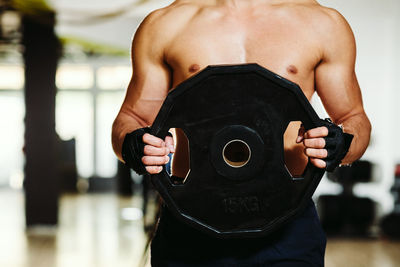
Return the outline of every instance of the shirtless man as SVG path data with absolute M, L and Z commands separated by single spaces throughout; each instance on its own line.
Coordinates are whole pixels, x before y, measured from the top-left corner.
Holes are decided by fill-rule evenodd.
M 342 163 L 347 164 L 360 158 L 368 146 L 371 127 L 363 108 L 360 90 L 354 70 L 356 50 L 353 34 L 345 19 L 336 11 L 319 5 L 316 0 L 178 0 L 167 7 L 154 11 L 143 21 L 135 35 L 132 46 L 133 76 L 123 104 L 113 126 L 113 145 L 115 152 L 122 161 L 122 145 L 127 134 L 144 127 L 151 126 L 168 92 L 173 88 L 208 65 L 256 63 L 298 84 L 309 100 L 316 91 L 321 99 L 328 114 L 334 123 L 342 125 L 345 132 L 353 134 L 354 138 L 350 148 Z M 275 266 L 322 266 L 325 246 L 325 239 L 314 208 L 311 204 L 304 214 L 272 236 L 260 239 L 233 241 L 213 240 L 176 221 L 164 210 L 152 247 L 152 264 L 159 266 L 179 266 L 195 262 L 202 265 L 223 266 L 231 264 L 251 266 L 255 265 L 268 266 L 277 263 L 284 264 Z M 325 168 L 327 153 L 324 137 L 329 133 L 326 127 L 312 129 L 305 133 L 295 124 L 285 137 L 285 152 L 291 173 L 301 172 L 308 158 L 316 167 Z M 146 133 L 139 140 L 145 144 L 143 157 L 140 162 L 148 173 L 158 173 L 169 160 L 168 153 L 175 152 L 172 171 L 174 175 L 184 177 L 187 171 L 187 144 L 181 133 L 177 130 L 176 147 L 169 135 L 163 140 Z M 178 265 L 168 265 L 172 262 Z

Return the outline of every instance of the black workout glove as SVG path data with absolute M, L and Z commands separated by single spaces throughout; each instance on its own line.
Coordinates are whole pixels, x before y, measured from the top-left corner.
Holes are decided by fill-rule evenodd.
M 324 137 L 325 141 L 325 148 L 328 152 L 328 156 L 324 159 L 326 163 L 326 170 L 331 173 L 335 168 L 339 166 L 342 160 L 346 155 L 350 147 L 352 140 L 354 136 L 350 134 L 343 132 L 342 128 L 335 124 L 329 119 L 321 120 L 323 126 L 328 127 L 328 136 Z
M 143 141 L 143 135 L 146 133 L 150 133 L 150 127 L 140 128 L 130 133 L 126 134 L 122 147 L 122 157 L 126 165 L 133 169 L 134 171 L 140 175 L 146 174 L 147 172 L 145 166 L 142 161 L 142 157 L 144 156 L 144 148 L 145 144 Z

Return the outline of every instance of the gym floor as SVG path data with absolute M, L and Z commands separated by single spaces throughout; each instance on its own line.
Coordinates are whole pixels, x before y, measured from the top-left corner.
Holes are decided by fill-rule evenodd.
M 140 198 L 134 197 L 125 198 L 110 194 L 68 195 L 63 196 L 60 202 L 60 220 L 58 228 L 35 228 L 25 232 L 24 223 L 24 200 L 22 192 L 3 189 L 0 192 L 0 208 L 2 215 L 0 222 L 0 266 L 12 267 L 135 267 L 146 261 L 142 257 L 145 249 L 147 237 L 143 230 L 143 219 L 140 212 L 142 202 Z M 329 239 L 326 255 L 326 267 L 360 266 L 373 267 L 391 267 L 400 266 L 400 242 L 376 239 L 360 240 L 346 239 Z

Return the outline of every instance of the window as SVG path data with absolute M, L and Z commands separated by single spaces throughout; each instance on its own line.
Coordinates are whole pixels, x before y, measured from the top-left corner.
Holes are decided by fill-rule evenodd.
M 0 92 L 0 114 L 2 114 L 0 117 L 0 146 L 1 150 L 0 157 L 0 186 L 11 185 L 18 188 L 22 187 L 23 176 L 21 175 L 23 168 L 23 144 L 24 124 L 23 120 L 25 111 L 24 110 L 24 101 L 23 94 L 21 90 L 14 92 Z
M 56 116 L 56 126 L 57 132 L 62 139 L 76 138 L 76 155 L 79 175 L 85 178 L 94 176 L 97 177 L 115 177 L 117 170 L 117 159 L 112 149 L 111 140 L 111 129 L 113 121 L 122 103 L 131 75 L 131 68 L 129 63 L 124 63 L 90 62 L 86 65 L 72 64 L 62 63 L 57 72 L 56 83 L 60 90 L 57 95 Z
M 89 177 L 94 174 L 93 157 L 94 159 L 93 150 L 93 116 L 92 97 L 90 92 L 78 92 L 60 91 L 57 93 L 56 104 L 56 130 L 61 139 L 68 140 L 72 138 L 76 138 L 76 156 L 78 172 L 81 177 Z
M 3 65 L 1 66 L 0 67 L 0 90 L 20 90 L 23 88 L 24 84 L 24 69 L 22 66 L 14 65 Z
M 100 67 L 97 71 L 97 84 L 100 89 L 105 89 L 118 90 L 122 88 L 127 88 L 132 72 L 132 68 L 128 66 L 109 66 L 105 67 Z
M 131 70 L 129 59 L 115 62 L 96 60 L 95 62 L 89 61 L 84 64 L 79 64 L 62 61 L 57 71 L 56 84 L 59 90 L 56 99 L 56 131 L 62 139 L 66 140 L 76 138 L 76 156 L 79 177 L 87 178 L 93 176 L 110 178 L 115 176 L 117 171 L 117 159 L 112 150 L 111 141 L 111 131 L 112 123 L 122 103 L 131 75 Z M 22 188 L 24 158 L 22 150 L 23 146 L 24 124 L 24 96 L 23 92 L 24 82 L 24 69 L 22 64 L 0 64 L 0 123 L 0 145 L 1 149 L 0 156 L 0 186 L 9 185 L 18 188 Z
M 94 80 L 92 67 L 87 65 L 62 65 L 57 69 L 56 80 L 56 84 L 59 89 L 89 89 L 93 87 Z

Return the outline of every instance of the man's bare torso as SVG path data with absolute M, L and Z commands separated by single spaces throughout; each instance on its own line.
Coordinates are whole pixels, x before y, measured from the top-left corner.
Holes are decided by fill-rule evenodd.
M 207 5 L 207 3 L 216 1 L 203 1 L 205 5 L 197 4 L 200 3 L 196 1 L 195 14 L 191 7 L 184 26 L 165 49 L 165 61 L 173 69 L 173 87 L 208 65 L 225 64 L 257 63 L 282 76 L 300 85 L 307 97 L 311 97 L 314 91 L 314 70 L 321 59 L 320 48 L 321 44 L 316 39 L 316 32 L 312 26 L 316 19 L 311 17 L 320 6 L 314 1 L 307 1 L 301 4 L 294 4 L 283 1 L 279 4 L 271 4 L 272 1 L 258 1 L 262 3 L 254 7 L 240 8 L 230 8 L 224 5 Z
M 175 17 L 175 21 L 178 25 L 173 39 L 168 42 L 165 48 L 164 60 L 172 71 L 172 88 L 209 65 L 256 63 L 298 84 L 309 100 L 315 91 L 314 79 L 314 72 L 316 67 L 322 59 L 321 50 L 322 44 L 318 39 L 318 19 L 326 19 L 325 9 L 312 0 L 307 1 L 258 1 L 254 5 L 246 3 L 241 7 L 217 1 L 179 1 L 166 9 L 166 16 Z M 299 124 L 294 124 L 287 132 L 285 139 L 286 162 L 289 168 L 295 174 L 300 174 L 307 160 L 303 152 L 303 144 L 296 144 L 295 140 L 298 132 Z M 177 132 L 178 139 L 173 171 L 176 176 L 184 176 L 187 171 L 187 145 L 181 133 Z
M 355 135 L 349 151 L 341 162 L 350 163 L 360 158 L 366 150 L 370 137 L 371 125 L 363 107 L 361 91 L 357 79 L 355 71 L 356 48 L 354 36 L 350 27 L 346 21 L 337 11 L 320 6 L 315 0 L 178 0 L 169 6 L 155 11 L 147 16 L 135 33 L 132 43 L 132 62 L 133 72 L 124 101 L 112 127 L 112 142 L 114 150 L 119 159 L 123 162 L 122 148 L 127 135 L 141 128 L 152 125 L 165 98 L 170 90 L 208 65 L 256 63 L 300 85 L 309 100 L 314 92 L 318 93 L 329 116 L 334 123 L 342 125 L 345 132 Z M 293 174 L 300 174 L 307 159 L 317 168 L 325 168 L 327 153 L 325 138 L 328 134 L 327 127 L 319 127 L 297 134 L 299 123 L 289 128 L 284 138 L 286 163 Z M 176 149 L 172 138 L 168 136 L 164 140 L 150 134 L 143 134 L 144 151 L 139 163 L 151 174 L 159 173 L 168 161 L 170 152 L 175 153 L 173 165 L 173 173 L 178 176 L 185 176 L 188 166 L 188 157 L 187 144 L 178 130 Z M 140 151 L 134 155 L 141 155 Z

